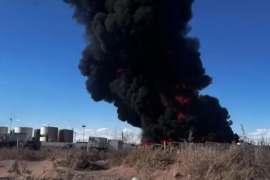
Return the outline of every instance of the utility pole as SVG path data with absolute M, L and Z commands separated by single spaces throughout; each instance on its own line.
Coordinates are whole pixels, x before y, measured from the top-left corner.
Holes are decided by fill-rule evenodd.
M 84 141 L 84 128 L 87 126 L 83 125 L 82 124 L 83 130 L 83 143 Z

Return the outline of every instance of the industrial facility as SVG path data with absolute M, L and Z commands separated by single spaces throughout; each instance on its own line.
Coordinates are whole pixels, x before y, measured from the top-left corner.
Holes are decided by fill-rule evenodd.
M 119 150 L 125 147 L 123 141 L 123 136 L 122 140 L 112 139 L 108 139 L 104 137 L 87 137 L 87 142 L 77 142 L 73 143 L 74 141 L 74 131 L 69 129 L 58 129 L 58 127 L 47 126 L 43 126 L 38 129 L 34 129 L 31 127 L 16 127 L 8 132 L 9 128 L 4 126 L 0 126 L 0 147 L 10 147 L 23 145 L 25 147 L 31 145 L 32 149 L 47 148 L 56 148 L 63 147 L 70 148 L 72 147 L 85 149 L 90 150 L 88 149 L 110 150 L 110 151 Z
M 0 147 L 8 146 L 6 147 L 18 146 L 27 142 L 39 142 L 42 146 L 42 144 L 46 144 L 46 142 L 52 142 L 73 143 L 73 136 L 74 132 L 73 130 L 65 129 L 59 129 L 56 127 L 44 126 L 39 129 L 34 129 L 34 131 L 32 127 L 16 127 L 12 130 L 13 129 L 4 126 L 0 126 Z
M 40 141 L 43 142 L 58 142 L 58 129 L 57 127 L 53 127 L 47 126 L 45 127 L 41 127 L 40 130 Z
M 73 130 L 65 129 L 60 129 L 59 131 L 57 127 L 44 126 L 39 129 L 34 129 L 34 131 L 32 127 L 15 127 L 14 130 L 10 130 L 10 133 L 8 130 L 9 128 L 4 126 L 0 126 L 0 135 L 4 135 L 17 137 L 15 136 L 18 135 L 24 135 L 25 139 L 25 140 L 33 138 L 37 139 L 42 142 L 73 142 L 73 136 L 74 132 Z
M 0 126 L 0 134 L 8 134 L 8 127 L 6 127 Z
M 23 140 L 31 139 L 33 136 L 33 128 L 29 127 L 15 127 L 14 130 L 15 131 L 11 134 L 24 134 L 25 138 L 24 136 L 25 139 Z

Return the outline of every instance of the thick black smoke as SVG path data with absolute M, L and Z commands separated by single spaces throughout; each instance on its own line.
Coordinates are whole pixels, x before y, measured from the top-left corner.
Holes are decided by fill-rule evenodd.
M 211 78 L 205 73 L 198 50 L 200 45 L 197 38 L 186 37 L 190 28 L 188 23 L 192 16 L 191 7 L 194 0 L 63 0 L 75 7 L 74 18 L 86 27 L 86 36 L 89 42 L 83 53 L 79 66 L 81 73 L 89 78 L 86 83 L 87 89 L 95 101 L 106 101 L 117 106 L 118 118 L 142 129 L 143 133 L 142 141 L 158 142 L 163 139 L 171 138 L 177 141 L 187 138 L 191 130 L 195 141 L 208 141 L 231 142 L 234 137 L 227 109 L 222 107 L 215 97 L 199 95 L 199 91 L 211 84 Z

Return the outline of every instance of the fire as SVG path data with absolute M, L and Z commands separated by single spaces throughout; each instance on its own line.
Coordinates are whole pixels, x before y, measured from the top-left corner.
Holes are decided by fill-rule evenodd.
M 173 140 L 170 138 L 166 140 L 162 140 L 160 141 L 161 143 L 162 144 L 169 145 Z
M 153 144 L 152 142 L 146 142 L 144 143 L 139 144 L 135 147 L 140 148 L 146 148 L 144 147 L 149 148 L 150 148 L 154 145 Z
M 183 113 L 181 112 L 179 112 L 177 116 L 178 118 L 178 120 L 180 120 L 184 118 L 185 117 Z
M 189 104 L 190 101 L 189 98 L 184 97 L 184 96 L 179 95 L 174 98 L 182 105 L 187 104 Z
M 117 73 L 121 73 L 124 72 L 124 69 L 117 69 L 116 71 Z

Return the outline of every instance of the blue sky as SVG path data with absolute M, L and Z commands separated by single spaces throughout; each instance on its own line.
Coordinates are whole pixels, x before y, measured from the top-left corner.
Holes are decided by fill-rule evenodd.
M 9 126 L 9 118 L 14 118 L 13 126 L 30 126 L 36 128 L 41 127 L 44 123 L 61 128 L 74 128 L 80 131 L 82 125 L 92 129 L 106 128 L 120 130 L 126 128 L 139 131 L 129 125 L 118 120 L 116 110 L 113 105 L 105 103 L 94 103 L 85 89 L 85 79 L 80 73 L 77 67 L 81 56 L 81 52 L 85 45 L 83 27 L 79 25 L 71 18 L 73 10 L 60 0 L 9 0 L 0 2 L 0 75 L 0 125 Z M 207 73 L 213 77 L 213 84 L 206 88 L 202 93 L 217 97 L 222 105 L 228 109 L 234 123 L 232 127 L 235 132 L 241 133 L 240 124 L 244 124 L 247 132 L 255 132 L 259 129 L 269 129 L 269 110 L 270 104 L 268 92 L 270 85 L 269 77 L 270 73 L 269 49 L 270 45 L 270 10 L 270 0 L 261 0 L 259 4 L 252 0 L 239 1 L 231 0 L 222 1 L 206 0 L 201 1 L 197 0 L 194 5 L 193 10 L 192 30 L 190 34 L 199 38 L 201 42 L 201 50 L 203 63 Z
M 218 97 L 222 105 L 228 108 L 234 123 L 233 128 L 236 132 L 241 132 L 239 124 L 243 124 L 247 132 L 252 132 L 262 128 L 269 128 L 269 110 L 270 104 L 268 91 L 270 86 L 270 60 L 269 62 L 270 52 L 268 49 L 270 46 L 270 36 L 269 32 L 270 28 L 270 10 L 270 1 L 263 0 L 258 3 L 252 0 L 238 1 L 229 0 L 223 1 L 203 0 L 205 1 L 196 1 L 193 8 L 194 16 L 192 23 L 193 29 L 191 34 L 199 37 L 201 41 L 201 52 L 204 65 L 208 74 L 213 77 L 213 83 L 201 93 L 206 93 Z

